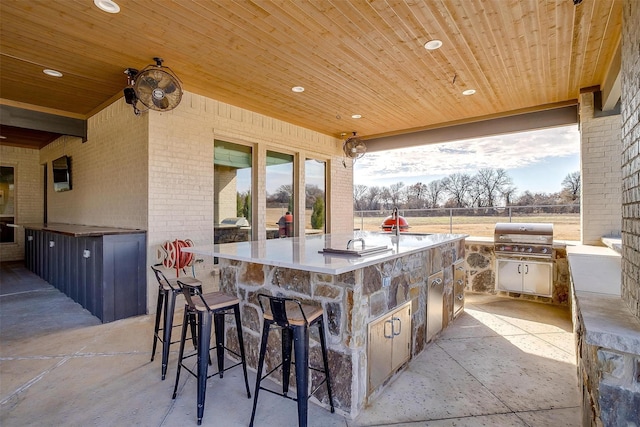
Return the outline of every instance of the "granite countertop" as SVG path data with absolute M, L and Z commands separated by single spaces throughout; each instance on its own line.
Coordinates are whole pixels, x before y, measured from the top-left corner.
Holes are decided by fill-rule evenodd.
M 282 267 L 334 275 L 344 273 L 420 251 L 446 243 L 463 239 L 468 236 L 464 234 L 401 234 L 398 239 L 394 234 L 356 231 L 352 233 L 336 234 L 326 234 L 259 241 L 241 242 L 191 247 L 182 250 L 199 255 Z M 345 249 L 350 239 L 364 239 L 366 248 L 387 246 L 388 250 L 363 256 L 328 254 L 318 253 L 326 248 Z M 356 248 L 360 248 L 360 242 L 358 242 Z
M 46 231 L 77 237 L 89 237 L 107 235 L 123 234 L 146 233 L 146 230 L 134 229 L 129 229 L 113 227 L 96 226 L 58 223 L 38 223 L 36 224 L 19 224 L 26 229 Z
M 620 296 L 621 292 L 621 258 L 619 254 L 612 250 L 606 247 L 583 245 L 567 247 L 567 254 L 569 261 L 573 283 L 576 292 L 586 292 L 599 294 Z
M 567 251 L 576 303 L 584 321 L 587 343 L 628 353 L 637 354 L 640 347 L 640 321 L 632 313 L 620 296 L 621 272 L 621 262 L 620 255 L 615 251 L 607 247 L 581 245 L 568 248 Z

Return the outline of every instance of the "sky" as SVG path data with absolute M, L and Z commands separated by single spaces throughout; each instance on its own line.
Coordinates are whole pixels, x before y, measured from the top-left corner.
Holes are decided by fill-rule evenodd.
M 580 170 L 580 136 L 577 125 L 442 143 L 402 149 L 367 153 L 354 164 L 354 185 L 379 186 L 388 186 L 401 181 L 407 186 L 420 182 L 424 184 L 455 173 L 466 173 L 473 176 L 480 168 L 504 168 L 512 179 L 518 196 L 528 190 L 533 193 L 554 193 L 562 190 L 562 181 L 568 174 Z

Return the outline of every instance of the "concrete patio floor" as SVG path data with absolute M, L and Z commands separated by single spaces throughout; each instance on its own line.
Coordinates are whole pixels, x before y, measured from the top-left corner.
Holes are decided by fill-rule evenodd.
M 0 273 L 0 426 L 196 426 L 196 379 L 185 373 L 181 376 L 177 398 L 172 400 L 178 346 L 173 346 L 166 381 L 160 379 L 160 354 L 150 363 L 153 314 L 104 324 L 50 285 L 25 269 L 21 263 L 2 263 Z M 467 294 L 465 312 L 433 343 L 409 363 L 405 371 L 389 385 L 382 394 L 354 420 L 313 404 L 309 408 L 309 426 L 316 426 L 580 426 L 581 416 L 570 311 L 565 308 L 478 294 Z M 208 381 L 207 396 L 203 426 L 248 426 L 253 402 L 245 396 L 241 369 L 227 371 L 223 379 L 213 378 Z M 295 402 L 261 392 L 255 426 L 276 427 L 295 426 L 297 422 Z M 249 371 L 249 381 L 253 389 L 256 373 Z

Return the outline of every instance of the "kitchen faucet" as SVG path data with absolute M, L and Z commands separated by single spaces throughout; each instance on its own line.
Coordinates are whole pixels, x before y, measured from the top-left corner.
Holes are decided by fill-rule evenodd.
M 347 250 L 351 249 L 356 242 L 361 242 L 363 250 L 365 247 L 365 242 L 363 238 L 357 238 L 355 239 L 350 239 L 347 244 Z
M 391 229 L 395 229 L 395 235 L 399 237 L 400 225 L 399 221 L 398 208 L 394 206 L 392 214 L 392 219 L 395 219 L 395 225 L 391 227 L 393 228 Z

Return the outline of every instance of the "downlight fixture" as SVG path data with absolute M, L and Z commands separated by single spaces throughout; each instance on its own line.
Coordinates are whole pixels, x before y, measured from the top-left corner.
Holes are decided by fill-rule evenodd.
M 443 42 L 440 40 L 435 39 L 429 41 L 424 44 L 424 48 L 428 50 L 436 50 L 443 46 Z
M 59 78 L 63 76 L 64 75 L 60 72 L 56 70 L 50 69 L 44 69 L 43 72 L 45 74 L 52 77 L 56 77 Z
M 119 5 L 112 0 L 94 0 L 94 5 L 100 9 L 101 10 L 105 12 L 113 14 L 121 12 L 120 11 L 120 9 Z

